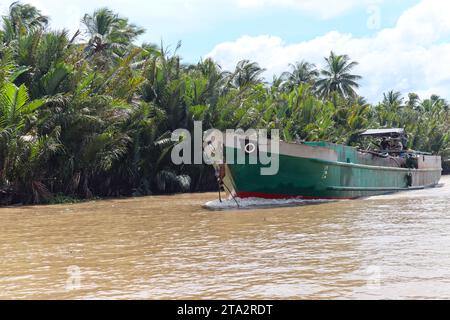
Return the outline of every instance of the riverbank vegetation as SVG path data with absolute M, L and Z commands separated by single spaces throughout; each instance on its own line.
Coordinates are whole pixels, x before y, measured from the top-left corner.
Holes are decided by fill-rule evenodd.
M 136 39 L 145 31 L 109 9 L 100 9 L 81 17 L 84 29 L 72 35 L 64 30 L 49 30 L 48 19 L 32 6 L 15 2 L 2 20 L 0 31 L 0 204 L 21 203 L 48 203 L 60 199 L 140 195 L 160 193 L 205 191 L 217 188 L 211 168 L 201 165 L 175 166 L 170 162 L 171 132 L 179 128 L 192 129 L 194 120 L 202 120 L 204 128 L 279 128 L 283 140 L 324 140 L 342 143 L 352 143 L 355 133 L 370 127 L 405 127 L 409 135 L 409 148 L 450 156 L 449 145 L 450 131 L 449 103 L 437 95 L 422 98 L 412 92 L 407 98 L 394 91 L 386 93 L 380 103 L 373 105 L 357 94 L 360 77 L 353 72 L 357 63 L 347 56 L 331 52 L 324 60 L 323 69 L 303 60 L 291 65 L 289 70 L 267 82 L 263 77 L 264 70 L 256 63 L 244 59 L 231 71 L 223 70 L 214 60 L 206 59 L 196 64 L 184 64 L 177 53 L 179 46 L 171 49 L 160 45 L 148 44 L 136 45 Z

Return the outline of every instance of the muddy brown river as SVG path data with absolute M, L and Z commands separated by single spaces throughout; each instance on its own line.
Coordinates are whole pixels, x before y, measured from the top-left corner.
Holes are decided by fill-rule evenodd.
M 206 202 L 217 198 L 216 194 L 191 194 L 118 200 L 109 200 L 70 205 L 0 208 L 0 299 L 288 299 L 395 299 L 450 298 L 450 176 L 441 179 L 442 187 L 350 201 L 298 204 L 293 207 L 232 209 L 219 211 L 210 211 L 202 207 Z

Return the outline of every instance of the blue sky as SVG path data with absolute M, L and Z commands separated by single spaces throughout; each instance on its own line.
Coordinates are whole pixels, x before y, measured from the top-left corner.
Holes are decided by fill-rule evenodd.
M 107 6 L 148 30 L 138 41 L 159 43 L 162 39 L 165 44 L 175 46 L 180 39 L 183 44 L 180 53 L 186 62 L 193 63 L 206 56 L 214 57 L 225 69 L 232 69 L 238 60 L 247 59 L 256 61 L 267 70 L 266 75 L 267 80 L 288 68 L 289 63 L 306 59 L 320 67 L 323 62 L 323 57 L 333 50 L 341 54 L 348 54 L 360 63 L 356 71 L 364 77 L 360 91 L 371 101 L 380 101 L 383 92 L 392 89 L 405 93 L 416 92 L 424 96 L 436 93 L 450 98 L 450 22 L 447 15 L 450 10 L 450 1 L 440 0 L 241 0 L 169 0 L 162 1 L 110 0 L 83 0 L 67 2 L 51 0 L 24 1 L 35 5 L 52 18 L 51 23 L 52 28 L 67 28 L 73 32 L 80 27 L 80 20 L 84 13 L 91 12 L 96 8 Z M 0 4 L 1 13 L 6 13 L 9 2 Z
M 380 28 L 392 27 L 403 11 L 420 1 L 416 0 L 370 1 L 357 1 L 341 14 L 329 16 L 321 10 L 297 8 L 287 5 L 268 5 L 266 0 L 257 1 L 249 1 L 245 4 L 246 0 L 214 0 L 210 1 L 196 0 L 137 1 L 133 0 L 126 1 L 118 0 L 107 1 L 103 0 L 86 0 L 66 2 L 51 0 L 32 0 L 21 2 L 34 4 L 52 18 L 51 22 L 53 28 L 65 28 L 75 31 L 79 26 L 79 21 L 84 13 L 91 12 L 96 8 L 107 6 L 118 12 L 140 26 L 144 27 L 147 31 L 140 41 L 154 42 L 159 43 L 162 39 L 165 43 L 175 45 L 180 39 L 183 44 L 180 52 L 186 62 L 196 62 L 221 42 L 232 41 L 244 35 L 254 36 L 265 35 L 279 36 L 287 43 L 293 43 L 314 38 L 332 30 L 344 33 L 351 33 L 356 36 L 367 36 L 377 31 L 377 29 L 369 29 L 366 24 L 369 14 L 367 10 L 374 3 L 380 10 Z M 4 12 L 12 0 L 0 8 Z M 254 2 L 266 3 L 266 5 L 255 5 Z M 327 7 L 326 0 L 323 7 Z
M 186 33 L 176 30 L 167 33 L 159 31 L 150 31 L 151 39 L 162 37 L 172 44 L 180 38 L 183 42 L 182 53 L 186 60 L 193 63 L 219 43 L 234 40 L 244 35 L 254 36 L 267 35 L 277 36 L 281 38 L 287 43 L 294 43 L 311 39 L 324 34 L 330 30 L 334 30 L 344 33 L 351 33 L 356 36 L 368 36 L 379 30 L 367 28 L 367 21 L 368 17 L 367 6 L 359 6 L 339 16 L 325 19 L 313 13 L 300 10 L 294 10 L 288 7 L 244 10 L 240 9 L 228 17 L 221 17 L 211 23 L 205 24 L 204 28 L 200 28 L 194 33 Z M 391 1 L 379 6 L 381 15 L 380 28 L 392 27 L 405 9 L 418 2 L 417 0 L 405 0 L 403 1 Z

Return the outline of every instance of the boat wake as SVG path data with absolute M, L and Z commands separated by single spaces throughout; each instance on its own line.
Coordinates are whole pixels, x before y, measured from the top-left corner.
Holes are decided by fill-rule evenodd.
M 442 177 L 443 182 L 436 186 L 419 190 L 415 190 L 407 191 L 400 192 L 383 195 L 374 196 L 363 199 L 365 200 L 383 200 L 404 199 L 425 198 L 448 197 L 450 196 L 450 181 L 450 177 Z
M 243 199 L 239 198 L 235 199 L 231 198 L 222 201 L 216 200 L 205 203 L 203 207 L 210 210 L 221 210 L 244 209 L 264 208 L 281 207 L 287 207 L 308 205 L 325 203 L 327 202 L 331 202 L 334 200 L 313 200 L 291 199 L 276 199 L 248 198 Z

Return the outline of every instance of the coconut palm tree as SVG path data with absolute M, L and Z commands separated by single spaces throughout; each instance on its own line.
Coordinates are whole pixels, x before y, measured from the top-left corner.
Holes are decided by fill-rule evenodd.
M 303 84 L 307 84 L 314 85 L 316 80 L 319 75 L 319 73 L 314 64 L 305 61 L 301 61 L 294 64 L 290 64 L 291 71 L 283 73 L 281 77 L 283 78 L 284 82 L 284 86 L 286 90 L 291 91 L 295 88 Z
M 27 4 L 22 4 L 17 1 L 10 4 L 8 16 L 3 16 L 3 35 L 4 41 L 8 43 L 16 39 L 20 36 L 27 34 L 30 32 L 38 30 L 45 28 L 48 24 L 49 19 L 44 15 L 35 7 L 31 5 Z
M 409 93 L 408 95 L 408 99 L 405 105 L 409 108 L 415 110 L 419 107 L 420 103 L 420 99 L 418 94 L 414 93 Z
M 262 75 L 266 70 L 260 67 L 258 63 L 254 62 L 250 62 L 249 60 L 242 60 L 237 63 L 236 67 L 234 72 L 228 74 L 229 78 L 229 83 L 233 86 L 237 88 L 242 88 L 246 86 L 262 83 L 263 82 Z
M 400 92 L 392 90 L 388 92 L 383 94 L 384 98 L 382 103 L 390 110 L 395 111 L 403 106 L 403 98 Z
M 319 94 L 323 97 L 328 97 L 331 93 L 335 92 L 344 97 L 352 97 L 356 95 L 355 89 L 359 88 L 357 81 L 361 79 L 361 76 L 352 74 L 351 72 L 358 63 L 354 61 L 351 61 L 348 55 L 337 55 L 332 51 L 329 56 L 324 59 L 326 63 L 325 68 L 320 71 L 321 78 L 317 82 L 317 89 Z
M 97 10 L 92 14 L 87 14 L 83 17 L 82 22 L 86 29 L 86 33 L 89 39 L 86 49 L 87 57 L 95 57 L 103 60 L 103 64 L 106 64 L 116 58 L 124 55 L 125 50 L 139 35 L 143 34 L 145 30 L 133 24 L 129 23 L 128 19 L 119 16 L 111 10 L 107 8 L 102 8 Z

